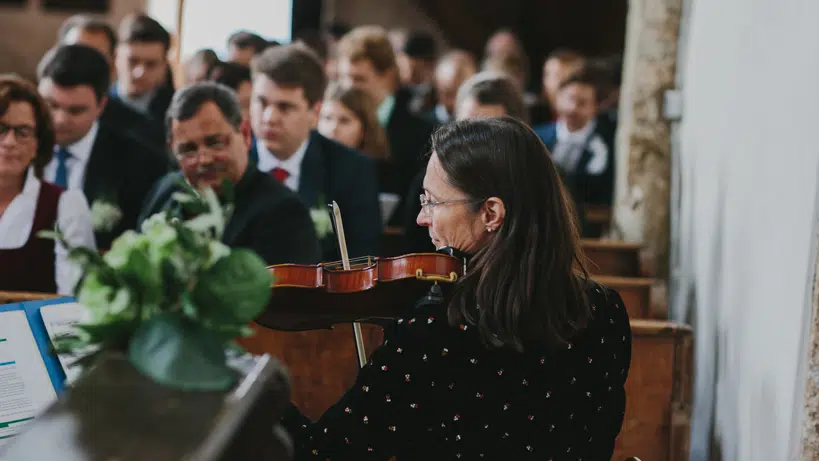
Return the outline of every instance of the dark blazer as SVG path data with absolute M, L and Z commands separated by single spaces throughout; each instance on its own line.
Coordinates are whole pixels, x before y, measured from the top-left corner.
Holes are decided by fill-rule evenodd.
M 159 150 L 165 150 L 166 143 L 164 125 L 160 122 L 149 118 L 124 104 L 119 98 L 110 97 L 100 117 L 100 123 L 139 139 Z
M 137 139 L 101 124 L 86 167 L 83 190 L 90 206 L 97 200 L 109 201 L 117 205 L 122 213 L 122 219 L 112 231 L 104 232 L 95 232 L 97 247 L 103 249 L 110 248 L 112 241 L 127 230 L 135 230 L 138 216 L 142 203 L 148 192 L 156 181 L 170 170 L 170 157 Z
M 475 325 L 448 325 L 446 303 L 424 302 L 393 322 L 385 332 L 386 341 L 371 354 L 369 363 L 360 370 L 355 384 L 317 422 L 310 422 L 293 406 L 281 422 L 294 439 L 295 460 L 320 459 L 412 459 L 517 460 L 521 459 L 588 460 L 611 460 L 615 442 L 623 424 L 626 400 L 625 386 L 631 362 L 632 335 L 626 308 L 617 292 L 590 282 L 587 293 L 593 317 L 585 329 L 572 338 L 570 345 L 552 346 L 539 342 L 528 342 L 521 353 L 511 347 L 488 348 Z
M 164 126 L 165 116 L 174 94 L 175 90 L 171 84 L 165 84 L 157 89 L 148 106 L 147 114 L 143 114 L 154 127 L 155 130 L 157 126 L 162 130 L 162 138 L 165 138 L 165 131 Z M 109 99 L 116 99 L 119 103 L 124 105 L 118 92 L 118 88 L 115 84 L 109 91 Z
M 298 194 L 310 209 L 320 208 L 329 211 L 326 205 L 333 201 L 337 202 L 341 212 L 349 257 L 368 256 L 377 256 L 383 228 L 380 207 L 376 164 L 369 157 L 321 135 L 313 130 L 302 162 Z M 332 234 L 322 239 L 322 254 L 325 261 L 335 261 L 340 259 L 336 235 Z M 251 147 L 251 157 L 259 158 L 255 143 Z
M 395 93 L 395 105 L 386 128 L 390 149 L 390 153 L 393 160 L 393 168 L 390 183 L 382 186 L 382 191 L 399 194 L 402 198 L 406 195 L 413 179 L 425 164 L 424 157 L 428 152 L 430 139 L 434 126 L 431 122 L 411 112 L 409 106 L 413 94 L 407 89 L 402 89 Z M 401 225 L 405 214 L 406 202 L 402 199 L 390 220 L 390 225 Z
M 245 248 L 256 252 L 268 265 L 292 263 L 301 264 L 315 264 L 321 261 L 319 245 L 309 212 L 297 195 L 267 175 L 250 166 L 234 189 L 234 210 L 227 224 L 221 241 L 231 248 Z M 180 182 L 185 180 L 181 172 L 173 172 L 158 181 L 148 196 L 139 217 L 140 223 L 154 214 L 162 211 L 179 212 L 179 204 L 173 200 L 172 194 L 181 190 Z
M 614 167 L 613 134 L 607 128 L 598 123 L 597 127 L 590 137 L 574 172 L 560 171 L 579 208 L 586 204 L 593 204 L 610 205 L 613 197 L 614 177 Z M 595 154 L 592 142 L 601 142 L 607 150 L 608 160 L 606 168 L 601 174 L 595 175 L 587 173 L 586 167 Z M 555 147 L 557 140 L 556 122 L 535 127 L 534 130 L 550 151 Z

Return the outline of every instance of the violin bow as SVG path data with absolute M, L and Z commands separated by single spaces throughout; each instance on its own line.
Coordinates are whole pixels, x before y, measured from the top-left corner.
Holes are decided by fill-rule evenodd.
M 350 260 L 347 247 L 346 240 L 341 217 L 341 213 L 337 203 L 334 200 L 330 206 L 338 240 L 339 249 L 341 254 L 342 266 L 344 270 L 351 270 Z M 362 331 L 360 323 L 354 321 L 353 326 L 356 349 L 360 368 L 364 367 L 367 361 L 367 358 L 364 345 Z

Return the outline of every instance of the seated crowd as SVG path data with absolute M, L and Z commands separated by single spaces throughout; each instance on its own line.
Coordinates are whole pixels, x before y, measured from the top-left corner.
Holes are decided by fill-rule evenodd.
M 186 182 L 195 188 L 212 187 L 221 195 L 225 179 L 232 183 L 233 210 L 222 238 L 227 246 L 252 249 L 269 265 L 291 263 L 313 264 L 341 258 L 333 229 L 326 226 L 329 202 L 336 202 L 343 214 L 349 256 L 386 256 L 381 241 L 387 227 L 399 230 L 402 253 L 448 250 L 469 262 L 471 268 L 451 304 L 420 305 L 410 321 L 397 320 L 352 389 L 315 424 L 292 408 L 285 422 L 295 441 L 297 458 L 317 455 L 356 459 L 388 459 L 392 456 L 420 457 L 435 452 L 471 459 L 504 456 L 565 459 L 609 459 L 622 424 L 631 339 L 628 317 L 617 292 L 596 284 L 576 264 L 580 250 L 575 208 L 612 201 L 617 86 L 603 65 L 569 50 L 557 50 L 545 60 L 542 95 L 527 93 L 525 52 L 507 30 L 490 38 L 482 63 L 465 50 L 452 50 L 438 57 L 435 40 L 422 33 L 392 35 L 378 26 L 364 26 L 325 35 L 304 33 L 291 44 L 280 44 L 243 30 L 229 37 L 225 62 L 211 50 L 199 50 L 185 65 L 187 84 L 177 90 L 169 62 L 170 35 L 156 20 L 144 15 L 131 15 L 115 31 L 106 23 L 88 16 L 71 17 L 59 30 L 57 43 L 40 60 L 35 83 L 10 74 L 0 76 L 0 289 L 72 294 L 79 275 L 62 243 L 38 237 L 39 232 L 59 228 L 67 244 L 105 252 L 116 238 L 160 211 L 186 215 L 174 194 Z M 95 229 L 93 215 L 107 204 L 117 207 L 117 224 Z M 523 264 L 527 276 L 511 268 Z

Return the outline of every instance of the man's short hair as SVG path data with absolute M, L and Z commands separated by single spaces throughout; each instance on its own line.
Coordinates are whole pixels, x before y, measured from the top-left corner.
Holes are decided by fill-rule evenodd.
M 113 56 L 118 42 L 117 35 L 113 28 L 107 21 L 89 15 L 79 14 L 70 17 L 62 23 L 58 32 L 58 42 L 63 42 L 68 34 L 75 29 L 79 29 L 94 33 L 100 33 L 106 35 L 110 43 L 110 55 Z
M 250 69 L 246 66 L 238 63 L 230 62 L 219 62 L 211 68 L 207 76 L 207 80 L 222 84 L 237 91 L 242 83 L 251 81 L 251 74 Z
M 310 106 L 320 101 L 327 85 L 327 79 L 322 62 L 315 53 L 303 44 L 291 44 L 268 49 L 253 60 L 252 67 L 254 75 L 260 74 L 265 76 L 278 85 L 292 88 L 301 87 Z
M 271 43 L 259 35 L 246 30 L 241 30 L 236 32 L 235 32 L 228 37 L 228 45 L 241 49 L 245 49 L 252 48 L 254 55 L 263 52 Z
M 234 91 L 222 84 L 206 81 L 192 84 L 175 92 L 166 114 L 165 124 L 168 140 L 172 139 L 172 122 L 189 120 L 199 111 L 202 106 L 209 102 L 215 103 L 227 121 L 238 131 L 241 127 L 242 117 L 241 107 Z
M 508 75 L 499 72 L 483 71 L 467 79 L 458 90 L 456 101 L 456 107 L 460 106 L 464 101 L 470 98 L 483 105 L 499 105 L 503 107 L 507 115 L 517 118 L 528 123 L 529 116 L 524 102 L 522 93 Z
M 605 76 L 602 70 L 594 66 L 585 65 L 571 75 L 559 85 L 559 90 L 562 90 L 568 86 L 573 84 L 577 84 L 589 86 L 593 88 L 595 92 L 595 100 L 599 103 L 603 94 L 602 88 L 605 82 Z
M 126 17 L 121 23 L 118 32 L 119 41 L 123 43 L 161 43 L 167 52 L 170 48 L 170 35 L 166 29 L 156 20 L 144 14 L 133 14 Z
M 341 38 L 352 30 L 351 26 L 345 23 L 337 22 L 329 23 L 325 28 L 327 32 L 332 38 L 336 40 L 340 40 Z
M 582 63 L 585 59 L 584 55 L 572 49 L 566 48 L 558 48 L 554 50 L 547 56 L 546 61 L 554 59 L 562 63 Z
M 353 62 L 361 60 L 367 60 L 371 62 L 376 71 L 380 74 L 396 68 L 396 58 L 392 45 L 384 28 L 377 26 L 362 26 L 354 29 L 342 38 L 338 46 L 338 56 L 341 58 L 346 58 Z
M 408 57 L 418 59 L 429 61 L 435 61 L 438 55 L 436 39 L 428 33 L 419 31 L 414 31 L 408 35 L 402 50 Z
M 39 80 L 50 79 L 56 84 L 62 87 L 74 87 L 84 85 L 90 86 L 93 90 L 98 102 L 106 95 L 110 86 L 110 69 L 107 58 L 97 50 L 86 45 L 75 44 L 73 45 L 60 45 L 48 51 L 40 61 L 37 68 L 37 75 Z

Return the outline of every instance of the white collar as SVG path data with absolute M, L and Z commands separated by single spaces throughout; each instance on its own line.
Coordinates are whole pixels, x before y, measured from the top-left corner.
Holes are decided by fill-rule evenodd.
M 99 122 L 95 121 L 92 126 L 83 138 L 68 146 L 64 147 L 74 158 L 83 163 L 87 162 L 91 154 L 99 129 Z M 60 147 L 55 145 L 55 153 Z
M 441 104 L 437 104 L 434 109 L 435 116 L 438 121 L 442 123 L 446 123 L 446 122 L 450 121 L 451 117 L 449 113 L 445 107 Z
M 261 139 L 256 139 L 256 144 L 258 155 L 258 170 L 268 172 L 275 168 L 282 168 L 288 172 L 290 177 L 296 178 L 300 176 L 301 165 L 309 145 L 310 136 L 308 135 L 296 152 L 287 159 L 283 161 L 279 159 L 270 151 L 266 147 Z
M 562 119 L 556 123 L 556 131 L 557 141 L 562 143 L 566 142 L 569 143 L 585 143 L 594 131 L 596 127 L 596 121 L 593 119 L 587 123 L 584 127 L 579 130 L 572 132 L 571 133 Z

